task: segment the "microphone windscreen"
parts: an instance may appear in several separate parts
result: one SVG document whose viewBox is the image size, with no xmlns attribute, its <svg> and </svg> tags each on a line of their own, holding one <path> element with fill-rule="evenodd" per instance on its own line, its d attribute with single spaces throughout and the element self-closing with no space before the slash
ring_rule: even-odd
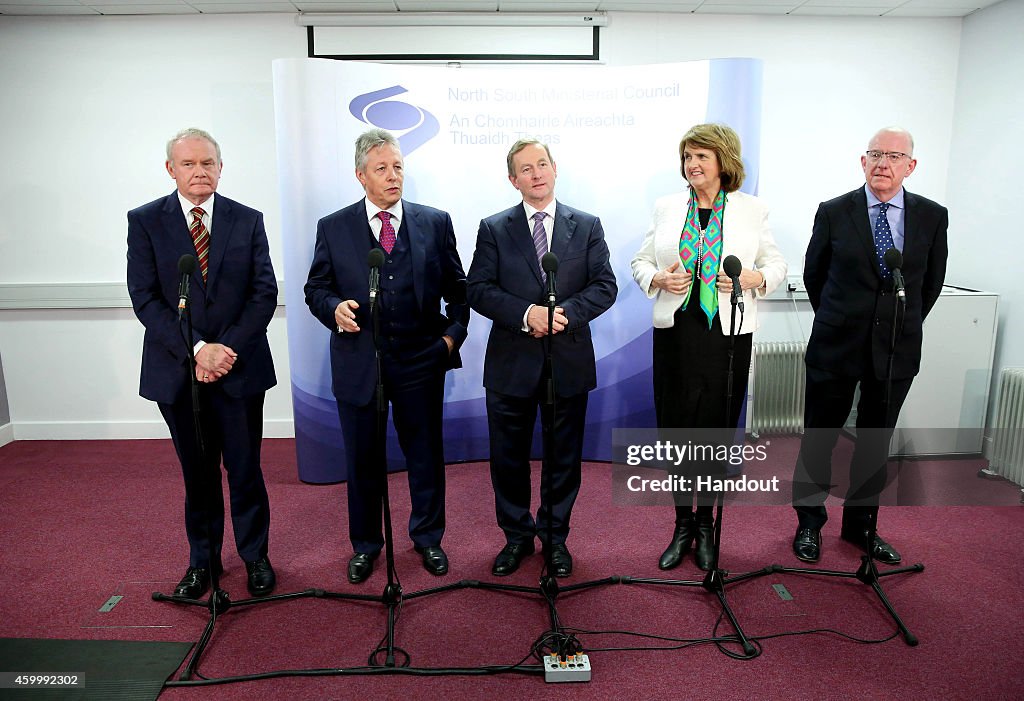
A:
<svg viewBox="0 0 1024 701">
<path fill-rule="evenodd" d="M 890 270 L 902 268 L 902 255 L 900 251 L 895 248 L 890 248 L 884 255 L 884 261 L 886 265 Z"/>
<path fill-rule="evenodd" d="M 196 256 L 189 254 L 184 254 L 179 258 L 178 267 L 179 274 L 186 275 L 190 275 L 195 271 L 197 264 Z"/>
<path fill-rule="evenodd" d="M 557 272 L 559 263 L 557 256 L 549 251 L 542 256 L 541 263 L 542 270 L 547 273 Z"/>
<path fill-rule="evenodd" d="M 723 268 L 727 276 L 732 277 L 738 277 L 742 270 L 742 265 L 739 259 L 733 255 L 728 255 L 723 262 Z"/>
<path fill-rule="evenodd" d="M 383 250 L 379 248 L 372 248 L 367 257 L 367 263 L 371 269 L 379 268 L 383 265 L 385 258 Z"/>
</svg>

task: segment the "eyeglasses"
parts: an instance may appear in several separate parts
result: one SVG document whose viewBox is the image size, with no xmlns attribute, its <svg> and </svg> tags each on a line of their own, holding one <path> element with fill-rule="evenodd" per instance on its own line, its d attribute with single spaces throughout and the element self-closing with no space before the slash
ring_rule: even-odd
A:
<svg viewBox="0 0 1024 701">
<path fill-rule="evenodd" d="M 892 165 L 899 162 L 904 158 L 910 158 L 910 155 L 902 152 L 885 152 L 877 150 L 869 150 L 865 152 L 867 157 L 871 162 L 876 162 L 885 157 Z"/>
</svg>

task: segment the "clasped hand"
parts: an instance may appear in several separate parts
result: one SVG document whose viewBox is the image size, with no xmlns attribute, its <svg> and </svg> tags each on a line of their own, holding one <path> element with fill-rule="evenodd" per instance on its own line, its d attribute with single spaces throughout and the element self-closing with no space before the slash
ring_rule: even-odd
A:
<svg viewBox="0 0 1024 701">
<path fill-rule="evenodd" d="M 529 311 L 527 315 L 527 324 L 530 331 L 530 335 L 535 338 L 540 338 L 548 334 L 548 315 L 549 309 L 545 306 L 535 305 Z M 556 306 L 554 310 L 553 321 L 551 328 L 553 335 L 562 331 L 568 326 L 568 320 L 564 313 L 563 308 Z"/>
<path fill-rule="evenodd" d="M 205 383 L 215 382 L 230 372 L 237 359 L 237 353 L 227 346 L 219 343 L 205 343 L 195 355 L 196 366 L 195 371 L 197 381 Z"/>
</svg>

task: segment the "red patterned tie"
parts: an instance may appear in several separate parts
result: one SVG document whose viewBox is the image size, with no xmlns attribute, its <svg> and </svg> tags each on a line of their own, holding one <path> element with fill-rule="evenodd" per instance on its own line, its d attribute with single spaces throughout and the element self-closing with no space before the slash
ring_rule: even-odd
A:
<svg viewBox="0 0 1024 701">
<path fill-rule="evenodd" d="M 208 265 L 209 243 L 210 238 L 209 233 L 202 220 L 205 213 L 203 209 L 199 207 L 194 207 L 191 212 L 193 219 L 190 229 L 202 275 L 204 283 L 207 279 Z"/>
<path fill-rule="evenodd" d="M 380 242 L 385 251 L 390 254 L 396 242 L 396 234 L 390 220 L 392 215 L 386 211 L 380 211 L 377 216 L 379 217 L 382 223 L 382 227 L 380 237 Z"/>
</svg>

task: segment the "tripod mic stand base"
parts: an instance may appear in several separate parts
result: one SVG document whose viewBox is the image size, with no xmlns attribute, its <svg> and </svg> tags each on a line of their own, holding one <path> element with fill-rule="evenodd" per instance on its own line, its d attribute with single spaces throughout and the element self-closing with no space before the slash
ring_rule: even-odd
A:
<svg viewBox="0 0 1024 701">
<path fill-rule="evenodd" d="M 539 579 L 539 586 L 541 594 L 550 600 L 557 598 L 560 589 L 557 581 L 553 576 L 545 575 Z"/>
<path fill-rule="evenodd" d="M 854 572 L 773 565 L 771 569 L 778 573 L 802 574 L 855 579 L 871 587 L 881 603 L 895 623 L 906 643 L 910 646 L 917 646 L 919 641 L 908 629 L 885 594 L 881 586 L 880 578 L 905 573 L 915 573 L 924 572 L 925 566 L 920 563 L 909 566 L 879 572 L 873 558 L 865 554 L 861 558 L 861 566 Z"/>
<path fill-rule="evenodd" d="M 210 595 L 208 599 L 193 599 L 172 595 L 167 595 L 160 592 L 152 592 L 151 597 L 152 601 L 175 603 L 204 607 L 211 611 L 211 613 L 219 615 L 231 609 L 232 603 L 227 592 L 220 589 L 215 589 Z"/>
</svg>

